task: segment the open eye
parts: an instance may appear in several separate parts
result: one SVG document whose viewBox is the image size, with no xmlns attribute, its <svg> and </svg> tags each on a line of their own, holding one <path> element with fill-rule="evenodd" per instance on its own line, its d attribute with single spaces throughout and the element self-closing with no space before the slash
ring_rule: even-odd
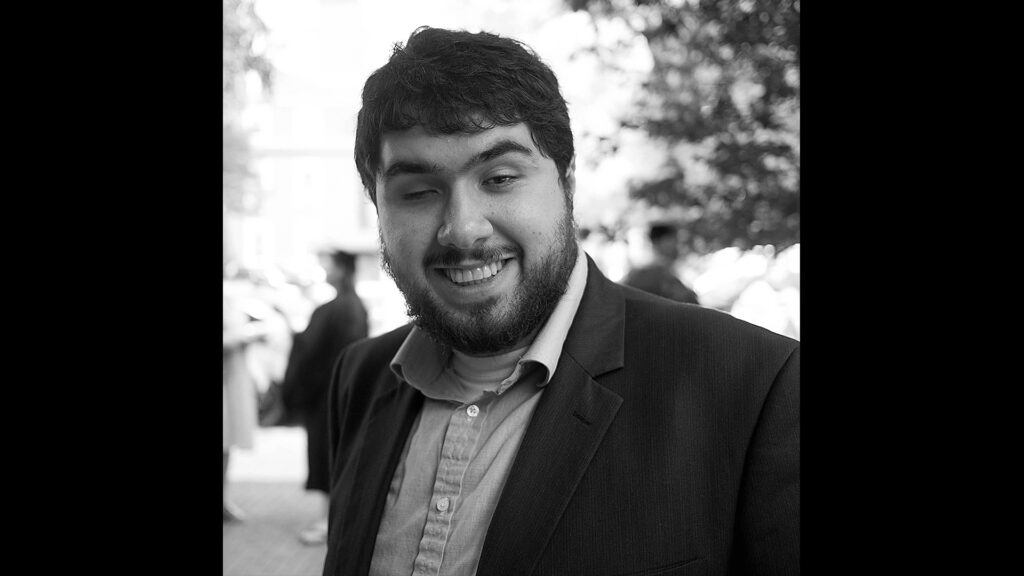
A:
<svg viewBox="0 0 1024 576">
<path fill-rule="evenodd" d="M 484 181 L 485 185 L 499 187 L 509 185 L 519 178 L 518 177 L 510 174 L 502 174 L 500 175 L 492 176 Z"/>
</svg>

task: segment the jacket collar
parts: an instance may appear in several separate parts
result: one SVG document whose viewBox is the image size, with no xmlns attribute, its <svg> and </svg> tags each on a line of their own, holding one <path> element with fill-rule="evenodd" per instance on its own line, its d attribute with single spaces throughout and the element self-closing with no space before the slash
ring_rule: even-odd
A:
<svg viewBox="0 0 1024 576">
<path fill-rule="evenodd" d="M 532 573 L 558 523 L 623 401 L 622 397 L 594 380 L 624 365 L 624 298 L 615 285 L 603 276 L 588 255 L 588 276 L 587 287 L 551 383 L 541 397 L 525 434 L 490 523 L 478 566 L 477 576 L 512 576 Z"/>
<path fill-rule="evenodd" d="M 592 378 L 624 366 L 625 300 L 619 288 L 602 274 L 591 257 L 587 255 L 588 271 L 586 288 L 572 325 L 566 339 L 564 352 L 572 356 Z"/>
</svg>

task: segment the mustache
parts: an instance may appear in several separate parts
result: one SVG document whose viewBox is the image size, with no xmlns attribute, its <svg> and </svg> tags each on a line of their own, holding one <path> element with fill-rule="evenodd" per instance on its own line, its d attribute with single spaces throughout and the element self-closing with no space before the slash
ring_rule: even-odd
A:
<svg viewBox="0 0 1024 576">
<path fill-rule="evenodd" d="M 424 265 L 428 267 L 438 266 L 443 267 L 454 267 L 466 260 L 476 260 L 486 262 L 495 261 L 511 255 L 518 257 L 522 257 L 522 249 L 514 245 L 497 246 L 474 248 L 465 250 L 449 247 L 442 247 L 429 251 L 424 257 Z"/>
</svg>

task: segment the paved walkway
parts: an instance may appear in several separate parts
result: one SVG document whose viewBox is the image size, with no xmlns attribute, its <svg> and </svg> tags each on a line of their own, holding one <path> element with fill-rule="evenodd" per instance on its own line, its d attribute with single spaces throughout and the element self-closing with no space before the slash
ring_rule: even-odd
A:
<svg viewBox="0 0 1024 576">
<path fill-rule="evenodd" d="M 260 428 L 252 451 L 233 451 L 229 465 L 228 497 L 246 513 L 245 522 L 223 524 L 223 576 L 321 576 L 326 546 L 306 546 L 298 541 L 297 534 L 320 514 L 322 505 L 318 494 L 307 493 L 303 487 L 306 471 L 304 430 L 297 427 Z"/>
</svg>

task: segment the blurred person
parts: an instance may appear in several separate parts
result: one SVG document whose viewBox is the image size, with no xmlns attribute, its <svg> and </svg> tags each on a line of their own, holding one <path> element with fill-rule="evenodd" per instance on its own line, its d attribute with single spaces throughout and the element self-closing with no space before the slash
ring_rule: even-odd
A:
<svg viewBox="0 0 1024 576">
<path fill-rule="evenodd" d="M 283 306 L 283 283 L 270 281 L 269 275 L 256 273 L 252 278 L 250 296 L 244 300 L 245 312 L 252 318 L 259 321 L 264 330 L 265 337 L 249 346 L 247 352 L 247 359 L 250 371 L 258 392 L 259 426 L 267 426 L 288 424 L 280 403 L 280 389 L 294 334 L 290 324 L 287 312 Z"/>
<path fill-rule="evenodd" d="M 341 350 L 352 342 L 368 335 L 368 318 L 366 308 L 355 290 L 356 256 L 340 249 L 326 255 L 326 279 L 336 292 L 335 297 L 315 308 L 304 330 L 295 336 L 290 353 L 281 390 L 286 413 L 297 416 L 306 432 L 308 469 L 305 490 L 323 495 L 322 515 L 299 534 L 300 541 L 310 545 L 321 544 L 326 540 L 329 484 L 327 422 L 327 391 L 333 364 Z"/>
<path fill-rule="evenodd" d="M 575 185 L 573 140 L 567 108 L 553 72 L 523 43 L 496 35 L 419 27 L 364 84 L 355 140 L 356 167 L 377 213 L 383 266 L 405 297 L 410 324 L 351 345 L 342 352 L 331 376 L 327 411 L 331 472 L 329 535 L 324 575 L 648 574 L 799 574 L 799 343 L 716 310 L 676 302 L 609 281 L 579 244 L 572 214 Z"/>
<path fill-rule="evenodd" d="M 700 304 L 696 292 L 682 282 L 675 272 L 675 264 L 680 256 L 678 230 L 675 226 L 664 224 L 656 224 L 649 227 L 648 236 L 652 245 L 653 259 L 650 263 L 630 269 L 620 283 L 673 300 L 695 304 Z"/>
<path fill-rule="evenodd" d="M 259 392 L 251 370 L 249 354 L 251 345 L 265 340 L 267 336 L 266 326 L 245 311 L 247 280 L 232 279 L 225 277 L 223 285 L 223 515 L 224 522 L 237 522 L 244 518 L 244 512 L 228 498 L 228 475 L 230 454 L 233 449 L 253 449 L 255 429 L 258 425 L 258 402 Z"/>
<path fill-rule="evenodd" d="M 267 337 L 249 347 L 249 364 L 259 392 L 259 423 L 260 427 L 291 426 L 300 424 L 285 411 L 281 397 L 284 375 L 295 333 L 299 331 L 294 328 L 294 318 L 298 313 L 294 308 L 295 298 L 300 296 L 298 287 L 288 283 L 283 274 L 274 268 L 269 268 L 269 273 L 255 276 L 252 298 L 248 299 L 247 313 L 261 321 L 267 332 Z M 306 321 L 312 310 L 312 305 L 307 312 Z M 282 280 L 272 281 L 276 274 Z"/>
</svg>

